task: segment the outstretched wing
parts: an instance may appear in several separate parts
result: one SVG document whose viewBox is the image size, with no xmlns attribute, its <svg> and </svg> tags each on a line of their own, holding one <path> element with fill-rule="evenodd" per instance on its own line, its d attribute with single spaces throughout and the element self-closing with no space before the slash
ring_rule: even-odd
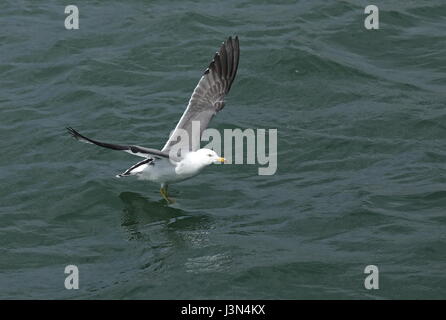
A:
<svg viewBox="0 0 446 320">
<path fill-rule="evenodd" d="M 156 149 L 148 148 L 132 145 L 121 145 L 102 142 L 92 139 L 82 135 L 74 129 L 70 127 L 66 128 L 70 134 L 79 141 L 86 143 L 94 144 L 102 147 L 111 149 L 116 150 L 124 151 L 133 155 L 134 155 L 146 158 L 148 157 L 163 158 L 169 158 L 169 154 Z"/>
<path fill-rule="evenodd" d="M 213 116 L 225 106 L 224 97 L 228 93 L 235 78 L 239 61 L 239 41 L 237 35 L 233 40 L 231 36 L 223 43 L 198 83 L 189 101 L 187 108 L 178 123 L 175 129 L 163 148 L 162 151 L 168 153 L 174 144 L 181 143 L 188 143 L 188 150 L 195 151 L 200 147 L 200 141 L 202 132 L 206 129 Z M 192 122 L 199 122 L 200 129 L 193 137 L 192 129 Z M 181 130 L 186 130 L 190 141 L 181 141 Z"/>
</svg>

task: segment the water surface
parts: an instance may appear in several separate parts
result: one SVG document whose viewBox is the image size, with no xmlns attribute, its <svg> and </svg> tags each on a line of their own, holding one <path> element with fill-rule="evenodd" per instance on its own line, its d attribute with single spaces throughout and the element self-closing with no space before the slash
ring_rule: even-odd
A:
<svg viewBox="0 0 446 320">
<path fill-rule="evenodd" d="M 64 29 L 64 5 L 57 1 L 3 0 L 0 5 L 0 181 L 0 298 L 77 299 L 162 299 L 233 298 L 248 299 L 345 299 L 446 298 L 445 228 L 446 184 L 445 176 L 446 98 L 446 4 L 442 1 L 374 1 L 380 9 L 380 30 L 369 31 L 363 27 L 365 1 L 111 1 L 74 1 L 80 11 L 80 29 L 69 31 Z M 64 128 L 69 125 L 92 137 L 116 143 L 132 143 L 160 149 L 182 113 L 192 91 L 216 49 L 227 36 L 236 34 L 240 36 L 241 52 L 240 69 L 224 110 L 212 121 L 213 128 L 278 128 L 278 170 L 274 176 L 258 176 L 256 165 L 212 166 L 195 179 L 170 187 L 176 203 L 170 207 L 160 198 L 158 185 L 114 177 L 138 160 L 130 155 L 78 143 L 67 135 Z M 364 290 L 364 267 L 371 264 L 380 267 L 380 290 Z M 80 290 L 66 290 L 64 269 L 67 264 L 76 264 L 80 271 Z"/>
</svg>

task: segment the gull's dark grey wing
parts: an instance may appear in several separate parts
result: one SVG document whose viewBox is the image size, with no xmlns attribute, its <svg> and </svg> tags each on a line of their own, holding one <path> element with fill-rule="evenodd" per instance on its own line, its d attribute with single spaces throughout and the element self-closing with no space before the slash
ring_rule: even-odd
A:
<svg viewBox="0 0 446 320">
<path fill-rule="evenodd" d="M 164 152 L 168 153 L 173 145 L 182 142 L 177 140 L 181 137 L 180 129 L 185 130 L 189 136 L 189 150 L 194 151 L 200 147 L 200 141 L 202 132 L 206 129 L 213 116 L 225 106 L 224 97 L 229 91 L 236 75 L 239 61 L 239 41 L 237 35 L 234 39 L 230 37 L 223 43 L 198 83 L 189 101 L 187 108 L 178 123 L 162 150 Z M 200 127 L 199 135 L 192 136 L 192 121 L 199 121 Z"/>
<path fill-rule="evenodd" d="M 74 129 L 70 127 L 66 128 L 70 134 L 79 141 L 83 142 L 97 145 L 106 148 L 116 150 L 124 151 L 133 155 L 134 155 L 146 158 L 149 157 L 165 158 L 169 158 L 169 154 L 156 149 L 148 148 L 132 145 L 121 145 L 102 142 L 86 137 L 82 135 Z"/>
</svg>

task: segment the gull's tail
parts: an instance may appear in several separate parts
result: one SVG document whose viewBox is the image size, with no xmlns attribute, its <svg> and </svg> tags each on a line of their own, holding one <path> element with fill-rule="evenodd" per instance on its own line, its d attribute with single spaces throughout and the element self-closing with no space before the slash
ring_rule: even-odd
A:
<svg viewBox="0 0 446 320">
<path fill-rule="evenodd" d="M 136 175 L 142 173 L 147 166 L 148 165 L 153 165 L 153 162 L 154 160 L 150 158 L 147 158 L 137 163 L 122 173 L 115 176 L 118 178 L 124 177 L 127 176 Z"/>
</svg>

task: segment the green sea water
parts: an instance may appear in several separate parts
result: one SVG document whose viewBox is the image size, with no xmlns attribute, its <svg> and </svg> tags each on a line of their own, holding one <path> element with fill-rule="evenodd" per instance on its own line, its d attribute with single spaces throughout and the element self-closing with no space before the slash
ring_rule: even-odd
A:
<svg viewBox="0 0 446 320">
<path fill-rule="evenodd" d="M 1 0 L 0 11 L 0 299 L 421 299 L 446 297 L 446 141 L 446 3 L 442 1 L 254 1 L 142 1 L 59 1 Z M 230 35 L 239 35 L 241 51 L 239 70 L 223 111 L 210 123 L 212 128 L 277 128 L 278 166 L 275 176 L 258 176 L 258 165 L 209 166 L 199 177 L 169 187 L 176 204 L 168 205 L 161 198 L 158 185 L 132 179 L 118 179 L 114 176 L 141 159 L 127 154 L 78 143 L 66 134 L 65 126 L 72 126 L 85 134 L 105 141 L 161 148 L 180 117 L 197 82 L 221 42 Z M 375 264 L 379 269 L 379 290 L 369 290 L 364 287 L 364 267 Z M 366 30 L 364 8 L 370 3 L 379 7 L 379 30 Z M 65 266 L 73 264 L 79 268 L 79 290 L 65 290 Z M 79 6 L 79 30 L 65 30 L 66 4 Z"/>
</svg>

